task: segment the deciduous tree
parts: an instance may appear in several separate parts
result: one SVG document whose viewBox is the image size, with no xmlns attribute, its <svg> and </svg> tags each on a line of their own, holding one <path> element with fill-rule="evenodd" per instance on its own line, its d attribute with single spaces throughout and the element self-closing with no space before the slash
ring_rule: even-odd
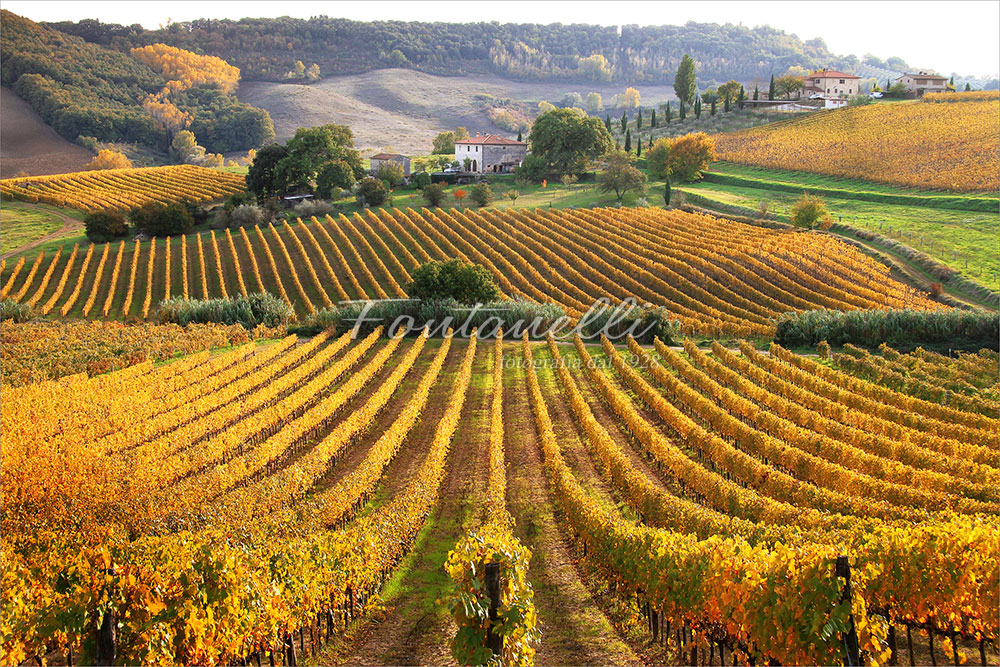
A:
<svg viewBox="0 0 1000 667">
<path fill-rule="evenodd" d="M 558 109 L 538 118 L 532 126 L 529 137 L 532 154 L 546 162 L 546 173 L 580 173 L 586 170 L 590 161 L 605 153 L 611 145 L 611 136 L 598 118 L 582 116 L 579 112 L 568 109 Z"/>
<path fill-rule="evenodd" d="M 601 170 L 597 177 L 599 189 L 603 192 L 614 192 L 619 202 L 621 202 L 625 194 L 630 191 L 645 192 L 646 175 L 634 166 L 635 157 L 625 151 L 612 150 L 602 157 Z"/>
</svg>

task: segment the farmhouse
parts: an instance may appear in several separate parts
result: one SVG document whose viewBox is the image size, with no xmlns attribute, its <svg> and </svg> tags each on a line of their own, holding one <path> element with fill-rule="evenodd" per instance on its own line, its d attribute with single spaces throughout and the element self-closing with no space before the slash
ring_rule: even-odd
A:
<svg viewBox="0 0 1000 667">
<path fill-rule="evenodd" d="M 371 166 L 370 170 L 373 175 L 377 173 L 382 164 L 387 163 L 394 163 L 400 165 L 403 170 L 404 176 L 409 177 L 411 172 L 410 169 L 410 158 L 399 154 L 381 153 L 370 157 Z"/>
<path fill-rule="evenodd" d="M 803 77 L 805 95 L 809 96 L 819 94 L 825 97 L 834 97 L 843 98 L 860 93 L 860 77 L 833 70 L 823 69 Z"/>
<path fill-rule="evenodd" d="M 520 142 L 496 135 L 482 135 L 477 133 L 476 137 L 455 141 L 455 159 L 468 171 L 478 173 L 506 173 L 512 171 L 519 166 L 526 155 L 527 149 L 527 142 Z M 464 167 L 466 158 L 470 159 L 469 168 Z"/>
<path fill-rule="evenodd" d="M 946 92 L 948 84 L 948 78 L 924 71 L 919 71 L 916 73 L 905 73 L 901 76 L 895 79 L 896 83 L 903 83 L 906 87 L 907 93 L 912 96 L 917 97 L 922 97 L 925 93 L 940 92 Z"/>
</svg>

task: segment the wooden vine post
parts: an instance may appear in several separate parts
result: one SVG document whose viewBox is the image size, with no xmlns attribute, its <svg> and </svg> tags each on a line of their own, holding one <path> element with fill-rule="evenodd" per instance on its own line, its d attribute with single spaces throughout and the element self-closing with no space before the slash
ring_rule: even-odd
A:
<svg viewBox="0 0 1000 667">
<path fill-rule="evenodd" d="M 852 612 L 849 616 L 849 629 L 843 639 L 845 650 L 845 667 L 856 667 L 861 666 L 859 641 Z M 836 576 L 845 578 L 845 585 L 841 600 L 851 603 L 853 595 L 851 585 L 849 560 L 847 556 L 838 556 L 836 562 Z"/>
<path fill-rule="evenodd" d="M 103 615 L 101 624 L 97 631 L 96 644 L 95 665 L 115 665 L 117 654 L 117 631 L 116 633 L 117 620 L 116 615 L 113 609 L 108 609 Z"/>
<path fill-rule="evenodd" d="M 501 602 L 500 583 L 500 563 L 487 563 L 485 567 L 485 586 L 487 595 L 490 600 L 489 615 L 490 625 L 487 636 L 487 646 L 492 652 L 494 656 L 503 656 L 503 636 L 494 630 L 498 617 L 498 610 Z"/>
</svg>

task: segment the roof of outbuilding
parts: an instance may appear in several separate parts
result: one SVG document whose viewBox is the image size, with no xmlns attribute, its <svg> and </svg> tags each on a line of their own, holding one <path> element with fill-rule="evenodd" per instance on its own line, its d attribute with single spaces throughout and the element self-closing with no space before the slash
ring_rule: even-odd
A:
<svg viewBox="0 0 1000 667">
<path fill-rule="evenodd" d="M 526 145 L 526 142 L 520 142 L 497 135 L 487 134 L 489 135 L 481 135 L 467 139 L 459 140 L 455 141 L 455 144 L 497 145 Z"/>
<path fill-rule="evenodd" d="M 846 78 L 859 79 L 860 77 L 833 70 L 821 70 L 810 73 L 806 78 Z"/>
<path fill-rule="evenodd" d="M 370 159 L 380 160 L 384 160 L 398 158 L 405 158 L 406 156 L 399 154 L 381 153 L 371 157 Z"/>
</svg>

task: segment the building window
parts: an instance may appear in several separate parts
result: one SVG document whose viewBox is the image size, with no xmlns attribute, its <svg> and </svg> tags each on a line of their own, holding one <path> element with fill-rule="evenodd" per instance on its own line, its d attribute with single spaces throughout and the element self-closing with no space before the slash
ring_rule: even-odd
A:
<svg viewBox="0 0 1000 667">
<path fill-rule="evenodd" d="M 845 82 L 845 80 L 844 79 L 840 79 L 839 82 L 840 84 L 844 84 Z"/>
</svg>

